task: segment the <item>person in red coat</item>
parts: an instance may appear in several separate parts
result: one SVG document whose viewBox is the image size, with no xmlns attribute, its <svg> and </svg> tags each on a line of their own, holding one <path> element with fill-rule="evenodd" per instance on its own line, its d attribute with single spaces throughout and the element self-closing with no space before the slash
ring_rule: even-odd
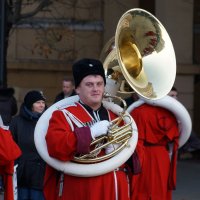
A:
<svg viewBox="0 0 200 200">
<path fill-rule="evenodd" d="M 8 127 L 0 125 L 0 130 L 0 171 L 0 175 L 2 178 L 3 182 L 4 196 L 4 200 L 13 200 L 14 198 L 13 178 L 14 168 L 14 161 L 21 155 L 21 151 L 17 144 L 14 141 L 12 137 L 11 133 L 8 129 Z"/>
<path fill-rule="evenodd" d="M 140 162 L 139 170 L 133 175 L 132 179 L 132 183 L 131 200 L 172 200 L 172 191 L 176 186 L 176 165 L 179 133 L 177 121 L 174 115 L 166 109 L 159 107 L 146 104 L 143 104 L 130 112 L 131 115 L 135 121 L 137 125 L 138 131 L 138 141 L 137 145 L 136 150 L 133 155 L 133 158 L 138 157 Z M 169 150 L 171 145 L 173 145 L 173 149 Z M 170 151 L 172 155 L 170 159 Z"/>
<path fill-rule="evenodd" d="M 76 92 L 79 96 L 80 100 L 61 110 L 54 111 L 49 121 L 49 124 L 46 136 L 47 149 L 50 156 L 61 161 L 71 161 L 76 154 L 84 154 L 89 153 L 91 141 L 99 136 L 107 134 L 111 119 L 117 118 L 116 116 L 112 111 L 105 108 L 102 103 L 106 81 L 102 63 L 98 60 L 88 58 L 77 61 L 73 66 L 73 73 L 75 84 Z M 45 177 L 44 190 L 45 198 L 49 200 L 117 200 L 130 200 L 127 171 L 124 166 L 122 166 L 115 170 L 102 175 L 91 177 L 80 177 L 72 176 L 68 174 L 64 174 L 52 168 L 51 166 L 47 165 Z M 101 150 L 100 154 L 108 153 L 112 151 L 112 145 L 104 149 Z"/>
</svg>

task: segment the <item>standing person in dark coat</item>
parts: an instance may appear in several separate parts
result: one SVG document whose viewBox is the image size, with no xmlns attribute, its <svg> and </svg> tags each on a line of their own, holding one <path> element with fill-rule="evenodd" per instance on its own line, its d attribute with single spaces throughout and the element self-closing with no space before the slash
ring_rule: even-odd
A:
<svg viewBox="0 0 200 200">
<path fill-rule="evenodd" d="M 39 118 L 45 110 L 46 107 L 45 102 L 45 98 L 41 92 L 37 91 L 29 91 L 25 96 L 24 101 L 21 106 L 19 115 L 15 116 L 12 120 L 10 126 L 11 131 L 15 141 L 22 150 L 22 156 L 16 161 L 18 165 L 17 170 L 18 197 L 18 200 L 44 200 L 43 193 L 43 179 L 45 171 L 45 162 L 41 158 L 38 153 L 35 146 L 34 139 L 34 130 L 37 122 Z"/>
<path fill-rule="evenodd" d="M 58 94 L 57 95 L 54 102 L 55 103 L 63 99 L 71 96 L 76 95 L 76 93 L 74 87 L 74 82 L 73 80 L 69 78 L 65 78 L 64 80 L 63 78 L 62 85 L 62 92 L 61 92 Z"/>
<path fill-rule="evenodd" d="M 17 104 L 16 100 L 14 96 L 14 89 L 12 88 L 2 88 L 4 87 L 0 88 L 0 114 L 2 118 L 3 122 L 4 125 L 8 126 L 12 118 L 17 112 L 18 111 Z"/>
</svg>

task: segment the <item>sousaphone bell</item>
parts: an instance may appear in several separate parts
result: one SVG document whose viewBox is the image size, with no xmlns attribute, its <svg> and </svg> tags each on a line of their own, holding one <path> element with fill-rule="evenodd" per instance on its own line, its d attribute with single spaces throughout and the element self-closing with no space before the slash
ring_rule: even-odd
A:
<svg viewBox="0 0 200 200">
<path fill-rule="evenodd" d="M 174 49 L 170 38 L 166 30 L 158 19 L 156 18 L 150 13 L 142 9 L 132 9 L 123 14 L 118 23 L 115 36 L 109 40 L 103 49 L 100 57 L 104 65 L 107 78 L 113 80 L 117 89 L 117 93 L 136 92 L 141 97 L 148 99 L 159 99 L 165 96 L 171 89 L 174 83 L 176 74 L 176 61 Z M 124 86 L 124 81 L 133 89 L 127 91 Z M 110 89 L 108 84 L 107 92 L 112 91 L 112 86 Z"/>
</svg>

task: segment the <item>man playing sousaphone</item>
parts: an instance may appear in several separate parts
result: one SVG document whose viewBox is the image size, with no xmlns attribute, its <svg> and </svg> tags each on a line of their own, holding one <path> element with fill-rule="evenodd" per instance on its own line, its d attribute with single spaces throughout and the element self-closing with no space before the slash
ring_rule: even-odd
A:
<svg viewBox="0 0 200 200">
<path fill-rule="evenodd" d="M 91 141 L 99 136 L 107 134 L 110 123 L 110 121 L 118 117 L 110 110 L 105 108 L 102 103 L 106 82 L 104 71 L 102 64 L 99 60 L 91 59 L 82 59 L 74 64 L 72 69 L 75 83 L 76 92 L 81 100 L 72 104 L 63 109 L 54 111 L 50 119 L 46 137 L 47 148 L 50 156 L 61 161 L 68 161 L 73 160 L 74 155 L 89 153 Z M 113 200 L 117 199 L 120 200 L 129 200 L 129 187 L 127 177 L 127 170 L 124 165 L 113 171 L 102 175 L 91 177 L 77 177 L 62 173 L 54 169 L 48 165 L 46 171 L 44 189 L 45 198 L 49 200 L 63 199 L 66 200 Z M 101 150 L 100 154 L 107 154 L 113 150 L 113 145 L 109 145 L 106 148 Z"/>
</svg>

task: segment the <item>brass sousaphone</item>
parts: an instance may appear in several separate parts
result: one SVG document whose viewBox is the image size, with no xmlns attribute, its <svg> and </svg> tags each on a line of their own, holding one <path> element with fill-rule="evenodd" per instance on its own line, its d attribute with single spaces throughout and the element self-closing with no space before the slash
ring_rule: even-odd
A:
<svg viewBox="0 0 200 200">
<path fill-rule="evenodd" d="M 124 14 L 119 21 L 116 31 L 115 40 L 113 48 L 109 47 L 106 52 L 104 66 L 107 79 L 107 83 L 109 86 L 109 79 L 118 84 L 115 85 L 121 85 L 125 80 L 135 92 L 145 98 L 156 99 L 161 98 L 169 92 L 174 82 L 176 70 L 176 65 L 173 47 L 170 39 L 166 31 L 162 25 L 153 15 L 146 11 L 141 9 L 131 9 Z M 119 116 L 119 120 L 112 122 L 109 132 L 110 136 L 107 142 L 113 145 L 117 143 L 124 148 L 116 148 L 116 153 L 112 153 L 113 156 L 107 156 L 103 160 L 97 156 L 97 159 L 93 158 L 93 153 L 90 155 L 83 155 L 81 157 L 74 157 L 74 160 L 69 162 L 62 162 L 50 157 L 48 153 L 45 138 L 46 133 L 48 126 L 48 122 L 53 111 L 57 109 L 61 109 L 78 100 L 78 96 L 74 96 L 60 101 L 50 107 L 41 117 L 36 125 L 34 138 L 37 150 L 41 156 L 49 165 L 58 170 L 71 175 L 84 177 L 95 176 L 103 174 L 113 170 L 128 160 L 134 151 L 137 143 L 137 129 L 136 125 L 126 110 L 111 102 L 105 100 L 103 103 L 105 107 L 111 110 Z M 125 125 L 123 129 L 117 126 L 122 119 Z M 101 147 L 102 138 L 98 138 Z M 129 137 L 125 137 L 123 136 L 128 133 Z M 107 144 L 103 144 L 103 148 L 105 148 Z M 96 144 L 96 140 L 92 142 Z M 107 89 L 105 91 L 109 93 Z M 117 140 L 115 137 L 117 134 Z"/>
<path fill-rule="evenodd" d="M 103 63 L 108 80 L 107 91 L 113 94 L 113 91 L 117 91 L 118 94 L 130 92 L 124 86 L 124 81 L 134 90 L 131 92 L 136 92 L 139 96 L 145 99 L 151 99 L 153 100 L 162 98 L 168 93 L 174 84 L 176 73 L 176 61 L 174 49 L 170 38 L 166 30 L 158 19 L 148 12 L 142 9 L 131 9 L 122 15 L 118 23 L 115 36 L 109 40 L 103 49 L 100 57 Z M 119 89 L 113 88 L 113 84 Z"/>
</svg>

